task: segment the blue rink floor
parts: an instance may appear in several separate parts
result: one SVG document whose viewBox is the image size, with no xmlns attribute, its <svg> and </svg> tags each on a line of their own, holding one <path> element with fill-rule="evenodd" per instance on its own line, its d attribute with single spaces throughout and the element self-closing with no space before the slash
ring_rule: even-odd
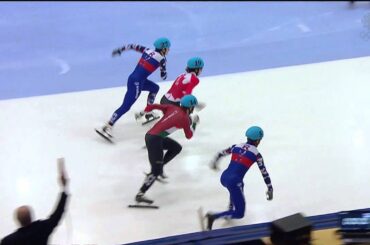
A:
<svg viewBox="0 0 370 245">
<path fill-rule="evenodd" d="M 369 26 L 369 19 L 370 6 L 369 2 L 357 3 L 351 8 L 348 2 L 150 2 L 1 2 L 0 7 L 0 99 L 6 99 L 124 86 L 128 76 L 135 66 L 140 55 L 134 51 L 128 52 L 117 58 L 111 58 L 111 51 L 124 44 L 135 43 L 151 47 L 153 41 L 160 36 L 167 36 L 172 42 L 171 52 L 168 56 L 168 80 L 173 79 L 184 70 L 187 59 L 195 55 L 203 57 L 206 63 L 203 76 L 231 73 L 365 56 L 370 55 Z M 153 81 L 159 82 L 160 78 L 158 72 L 150 77 Z"/>
</svg>

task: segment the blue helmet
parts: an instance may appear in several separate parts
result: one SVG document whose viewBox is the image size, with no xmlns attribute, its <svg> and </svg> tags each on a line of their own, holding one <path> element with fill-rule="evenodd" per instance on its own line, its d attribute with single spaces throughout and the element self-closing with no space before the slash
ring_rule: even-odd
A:
<svg viewBox="0 0 370 245">
<path fill-rule="evenodd" d="M 187 63 L 187 67 L 191 69 L 203 68 L 204 66 L 204 62 L 202 58 L 198 57 L 193 57 L 189 59 Z"/>
<path fill-rule="evenodd" d="M 182 107 L 189 108 L 196 106 L 198 103 L 198 102 L 195 96 L 191 95 L 186 95 L 180 100 L 180 104 Z"/>
<path fill-rule="evenodd" d="M 248 128 L 245 134 L 247 138 L 253 140 L 253 141 L 262 139 L 264 135 L 264 133 L 262 129 L 263 128 L 261 128 L 257 126 L 253 126 L 249 128 Z"/>
<path fill-rule="evenodd" d="M 172 45 L 171 44 L 168 38 L 162 37 L 163 38 L 159 38 L 153 43 L 155 48 L 158 49 L 168 48 Z"/>
</svg>

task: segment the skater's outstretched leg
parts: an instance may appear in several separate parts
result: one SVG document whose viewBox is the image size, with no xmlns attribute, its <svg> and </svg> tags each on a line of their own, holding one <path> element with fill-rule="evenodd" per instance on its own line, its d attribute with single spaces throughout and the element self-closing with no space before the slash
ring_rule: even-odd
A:
<svg viewBox="0 0 370 245">
<path fill-rule="evenodd" d="M 107 123 L 100 129 L 96 129 L 96 132 L 107 140 L 112 142 L 113 135 L 112 132 L 114 124 L 128 111 L 129 111 L 132 106 L 138 98 L 139 97 L 141 92 L 140 83 L 135 81 L 130 77 L 128 82 L 127 89 L 123 102 L 119 108 L 113 113 L 108 123 Z"/>
<path fill-rule="evenodd" d="M 143 91 L 147 91 L 149 92 L 147 100 L 147 105 L 152 104 L 154 103 L 156 96 L 159 90 L 159 86 L 153 82 L 147 79 L 145 80 L 144 80 L 142 89 Z M 147 120 L 142 124 L 145 124 L 159 118 L 159 116 L 154 112 L 149 112 L 141 111 L 137 113 L 135 113 L 135 119 L 138 120 L 145 116 L 145 120 Z"/>
</svg>

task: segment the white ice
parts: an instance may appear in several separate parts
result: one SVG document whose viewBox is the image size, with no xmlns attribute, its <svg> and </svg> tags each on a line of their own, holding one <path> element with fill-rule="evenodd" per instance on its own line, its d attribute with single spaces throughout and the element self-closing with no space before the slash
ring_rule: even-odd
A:
<svg viewBox="0 0 370 245">
<path fill-rule="evenodd" d="M 249 126 L 258 125 L 264 129 L 265 136 L 259 148 L 263 156 L 275 190 L 274 200 L 270 202 L 265 199 L 266 188 L 258 168 L 254 165 L 245 177 L 245 193 L 247 201 L 247 212 L 244 218 L 228 224 L 223 221 L 216 221 L 215 229 L 271 221 L 300 211 L 307 215 L 315 215 L 351 209 L 370 207 L 370 141 L 370 57 L 360 58 L 201 78 L 201 84 L 194 89 L 194 94 L 208 105 L 200 114 L 200 124 L 193 139 L 187 141 L 182 131 L 177 131 L 171 136 L 183 145 L 183 152 L 164 168 L 169 177 L 170 184 L 155 183 L 147 193 L 160 206 L 160 210 L 146 210 L 128 209 L 144 178 L 143 171 L 150 170 L 146 152 L 143 148 L 145 132 L 153 125 L 142 127 L 134 121 L 134 113 L 142 109 L 147 101 L 145 91 L 131 110 L 119 120 L 114 129 L 116 144 L 108 144 L 94 132 L 94 128 L 102 126 L 120 104 L 125 92 L 125 87 L 0 101 L 0 165 L 1 169 L 0 176 L 0 238 L 18 228 L 12 217 L 15 207 L 25 204 L 33 206 L 36 218 L 47 218 L 57 200 L 58 192 L 56 159 L 61 156 L 65 157 L 67 171 L 70 178 L 70 191 L 71 195 L 66 214 L 50 241 L 54 244 L 119 244 L 199 231 L 196 209 L 202 205 L 205 210 L 223 211 L 228 203 L 228 193 L 219 182 L 220 172 L 213 172 L 207 165 L 217 152 L 233 144 L 245 141 L 244 132 Z M 170 82 L 162 83 L 157 102 L 169 87 Z M 220 164 L 223 169 L 227 166 L 229 158 L 225 157 Z"/>
</svg>

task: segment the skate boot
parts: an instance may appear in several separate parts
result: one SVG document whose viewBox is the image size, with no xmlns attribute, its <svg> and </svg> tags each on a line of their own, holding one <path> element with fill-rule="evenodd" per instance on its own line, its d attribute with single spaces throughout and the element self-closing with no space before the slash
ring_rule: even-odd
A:
<svg viewBox="0 0 370 245">
<path fill-rule="evenodd" d="M 147 121 L 153 119 L 154 117 L 154 116 L 153 112 L 149 112 L 145 114 L 145 118 Z"/>
<path fill-rule="evenodd" d="M 137 203 L 142 203 L 151 204 L 155 201 L 149 199 L 144 196 L 144 193 L 140 192 L 136 195 L 135 199 Z"/>
<path fill-rule="evenodd" d="M 151 112 L 147 112 L 149 113 L 145 113 L 145 121 L 141 124 L 144 125 L 153 121 L 160 118 L 161 117 L 156 114 L 157 113 Z"/>
<path fill-rule="evenodd" d="M 207 221 L 207 230 L 212 230 L 212 227 L 215 219 L 213 215 L 211 213 L 207 213 L 205 216 L 205 217 Z"/>
<path fill-rule="evenodd" d="M 95 129 L 96 132 L 105 139 L 112 143 L 113 143 L 112 138 L 113 138 L 112 133 L 112 127 L 111 125 L 107 123 L 108 124 L 104 125 L 101 129 Z"/>
<path fill-rule="evenodd" d="M 113 138 L 112 132 L 112 128 L 113 129 L 111 125 L 107 123 L 102 129 L 103 131 L 108 137 Z"/>
</svg>

